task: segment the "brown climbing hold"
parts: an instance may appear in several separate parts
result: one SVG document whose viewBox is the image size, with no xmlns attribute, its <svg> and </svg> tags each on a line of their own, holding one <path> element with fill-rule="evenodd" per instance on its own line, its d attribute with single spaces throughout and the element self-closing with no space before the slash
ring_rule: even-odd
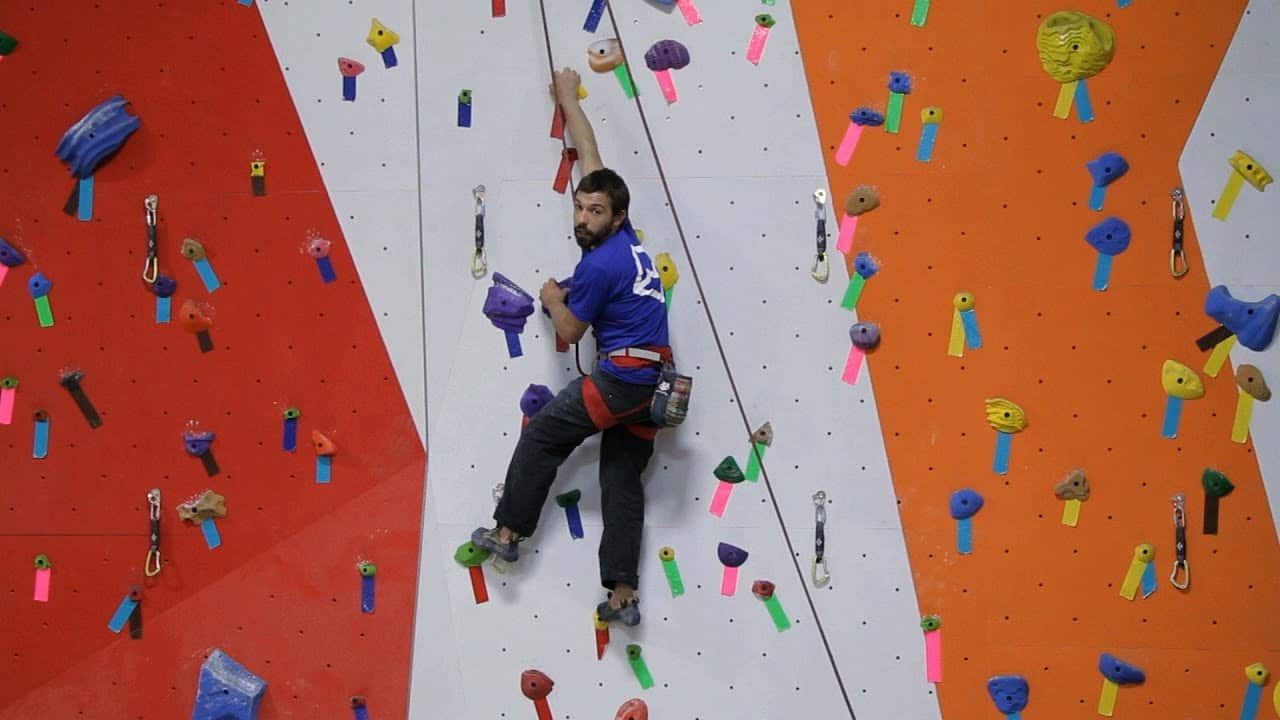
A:
<svg viewBox="0 0 1280 720">
<path fill-rule="evenodd" d="M 178 505 L 177 512 L 182 520 L 191 522 L 200 523 L 215 517 L 225 517 L 227 513 L 225 502 L 225 497 L 211 490 L 207 490 L 195 499 Z"/>
<path fill-rule="evenodd" d="M 1241 364 L 1238 369 L 1236 375 L 1237 385 L 1245 392 L 1260 401 L 1268 401 L 1271 397 L 1271 392 L 1258 368 L 1251 364 Z"/>
<path fill-rule="evenodd" d="M 336 454 L 336 445 L 326 436 L 318 431 L 313 430 L 311 434 L 312 443 L 318 456 L 331 456 Z"/>
<path fill-rule="evenodd" d="M 614 720 L 648 720 L 648 710 L 647 705 L 642 699 L 636 698 L 632 698 L 623 703 L 618 710 Z"/>
<path fill-rule="evenodd" d="M 541 671 L 533 669 L 523 671 L 521 678 L 521 690 L 524 695 L 531 700 L 536 701 L 545 699 L 550 693 L 554 685 L 553 681 Z"/>
<path fill-rule="evenodd" d="M 774 436 L 773 430 L 770 422 L 766 422 L 752 434 L 752 442 L 762 444 L 766 446 L 771 446 Z"/>
<path fill-rule="evenodd" d="M 859 215 L 877 208 L 881 202 L 878 193 L 872 186 L 860 185 L 851 192 L 845 201 L 845 212 L 849 215 Z"/>
<path fill-rule="evenodd" d="M 1061 500 L 1086 500 L 1090 494 L 1090 487 L 1084 471 L 1080 469 L 1075 469 L 1054 486 L 1054 494 Z"/>
<path fill-rule="evenodd" d="M 752 591 L 755 596 L 762 600 L 767 600 L 774 595 L 775 587 L 774 583 L 767 580 L 756 580 L 752 586 Z"/>
<path fill-rule="evenodd" d="M 203 245 L 197 240 L 188 236 L 184 240 L 181 246 L 180 253 L 188 259 L 194 262 L 206 259 L 207 255 Z"/>
</svg>

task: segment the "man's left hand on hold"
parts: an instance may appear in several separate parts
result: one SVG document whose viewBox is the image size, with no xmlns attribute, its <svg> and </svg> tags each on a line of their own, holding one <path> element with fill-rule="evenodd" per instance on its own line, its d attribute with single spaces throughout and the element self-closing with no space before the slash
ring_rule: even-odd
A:
<svg viewBox="0 0 1280 720">
<path fill-rule="evenodd" d="M 564 303 L 568 294 L 568 289 L 560 287 L 556 280 L 553 278 L 547 280 L 542 287 L 540 293 L 540 299 L 544 306 L 550 306 Z"/>
</svg>

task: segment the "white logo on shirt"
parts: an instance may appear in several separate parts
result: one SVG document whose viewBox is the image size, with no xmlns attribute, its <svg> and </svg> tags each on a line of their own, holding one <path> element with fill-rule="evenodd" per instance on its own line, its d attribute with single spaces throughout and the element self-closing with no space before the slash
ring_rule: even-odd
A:
<svg viewBox="0 0 1280 720">
<path fill-rule="evenodd" d="M 665 297 L 662 290 L 658 272 L 653 268 L 653 264 L 642 246 L 637 244 L 632 244 L 631 249 L 636 269 L 636 277 L 633 284 L 633 294 L 641 296 L 651 297 L 665 304 Z M 659 280 L 656 288 L 651 287 L 653 280 Z"/>
</svg>

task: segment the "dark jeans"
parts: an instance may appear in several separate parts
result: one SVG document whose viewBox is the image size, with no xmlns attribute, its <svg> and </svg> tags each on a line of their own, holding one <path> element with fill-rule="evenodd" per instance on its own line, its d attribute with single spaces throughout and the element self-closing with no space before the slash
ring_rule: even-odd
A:
<svg viewBox="0 0 1280 720">
<path fill-rule="evenodd" d="M 658 427 L 649 418 L 649 406 L 655 386 L 627 383 L 597 369 L 590 376 L 577 378 L 560 391 L 524 428 L 509 464 L 503 495 L 493 515 L 496 522 L 523 537 L 532 537 L 560 464 L 588 437 L 602 432 L 599 469 L 603 531 L 599 547 L 600 576 L 603 586 L 611 590 L 619 582 L 638 587 L 638 569 L 644 517 L 644 489 L 641 477 L 651 456 Z"/>
</svg>

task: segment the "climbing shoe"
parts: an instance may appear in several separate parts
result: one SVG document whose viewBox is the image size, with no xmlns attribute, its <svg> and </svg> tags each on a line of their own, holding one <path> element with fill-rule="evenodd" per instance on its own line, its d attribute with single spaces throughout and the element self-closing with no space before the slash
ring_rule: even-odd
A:
<svg viewBox="0 0 1280 720">
<path fill-rule="evenodd" d="M 619 621 L 628 626 L 637 626 L 641 620 L 641 616 L 638 606 L 638 598 L 632 598 L 628 603 L 620 608 L 613 608 L 608 600 L 601 603 L 597 606 L 596 612 L 599 620 L 606 623 Z"/>
<path fill-rule="evenodd" d="M 487 551 L 508 564 L 518 560 L 518 543 L 523 539 L 514 535 L 511 543 L 502 543 L 499 539 L 499 532 L 497 528 L 486 528 L 482 527 L 474 530 L 471 536 L 472 543 L 477 547 Z"/>
</svg>

